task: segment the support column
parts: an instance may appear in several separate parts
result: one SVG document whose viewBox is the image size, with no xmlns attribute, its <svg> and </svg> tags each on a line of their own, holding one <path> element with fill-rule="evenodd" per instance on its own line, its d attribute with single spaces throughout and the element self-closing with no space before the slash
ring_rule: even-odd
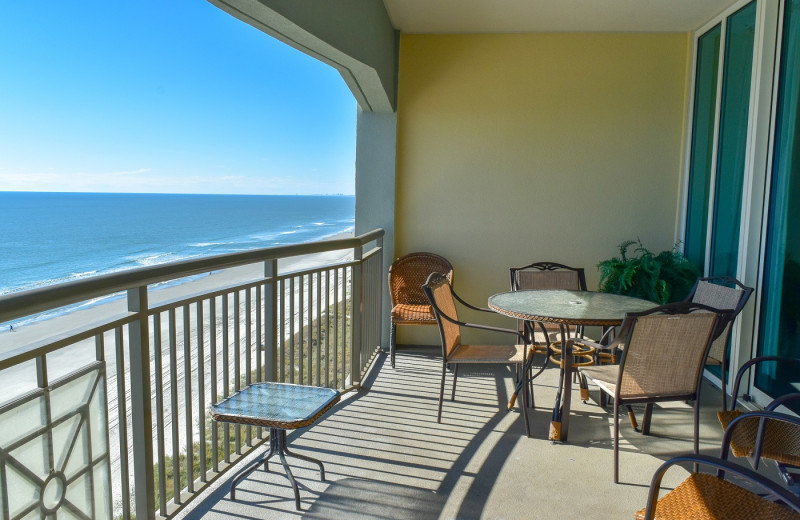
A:
<svg viewBox="0 0 800 520">
<path fill-rule="evenodd" d="M 385 229 L 382 274 L 384 281 L 388 280 L 388 269 L 394 258 L 395 226 L 395 189 L 396 127 L 397 117 L 395 113 L 380 113 L 363 111 L 359 108 L 357 118 L 355 204 L 355 235 L 362 234 L 377 228 Z M 383 300 L 382 332 L 381 343 L 384 349 L 388 349 L 390 324 L 389 313 L 391 306 L 388 290 L 388 283 L 384 283 Z"/>
</svg>

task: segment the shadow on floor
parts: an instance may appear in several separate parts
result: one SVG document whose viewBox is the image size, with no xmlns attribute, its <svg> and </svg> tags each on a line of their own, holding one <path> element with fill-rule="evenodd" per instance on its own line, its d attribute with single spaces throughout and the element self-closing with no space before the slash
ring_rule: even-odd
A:
<svg viewBox="0 0 800 520">
<path fill-rule="evenodd" d="M 352 520 L 368 519 L 403 520 L 411 518 L 419 520 L 430 520 L 439 519 L 446 497 L 432 490 L 380 481 L 350 478 L 345 478 L 332 483 L 317 499 L 303 517 L 310 519 L 331 519 L 336 518 Z"/>
</svg>

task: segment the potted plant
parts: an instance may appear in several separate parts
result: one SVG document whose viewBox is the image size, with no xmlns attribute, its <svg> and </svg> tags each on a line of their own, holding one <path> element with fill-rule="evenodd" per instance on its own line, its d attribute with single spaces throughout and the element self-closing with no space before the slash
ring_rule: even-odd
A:
<svg viewBox="0 0 800 520">
<path fill-rule="evenodd" d="M 655 255 L 644 247 L 640 239 L 622 242 L 619 246 L 620 256 L 605 260 L 597 264 L 601 275 L 599 291 L 636 297 L 663 304 L 684 300 L 689 293 L 700 273 L 697 267 L 677 251 L 677 245 L 671 250 L 667 250 Z M 628 256 L 628 248 L 636 244 L 634 255 Z"/>
</svg>

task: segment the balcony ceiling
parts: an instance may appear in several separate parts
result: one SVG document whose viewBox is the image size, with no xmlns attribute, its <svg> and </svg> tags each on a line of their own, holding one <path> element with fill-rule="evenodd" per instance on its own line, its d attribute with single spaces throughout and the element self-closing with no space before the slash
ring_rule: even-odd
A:
<svg viewBox="0 0 800 520">
<path fill-rule="evenodd" d="M 525 32 L 680 32 L 695 30 L 735 1 L 733 0 L 384 0 L 394 27 L 405 33 L 502 33 Z"/>
</svg>

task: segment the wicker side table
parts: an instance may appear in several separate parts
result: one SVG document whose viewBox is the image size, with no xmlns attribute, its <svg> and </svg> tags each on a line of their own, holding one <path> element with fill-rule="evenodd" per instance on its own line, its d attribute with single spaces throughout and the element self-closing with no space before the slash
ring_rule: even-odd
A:
<svg viewBox="0 0 800 520">
<path fill-rule="evenodd" d="M 286 430 L 306 427 L 312 424 L 339 401 L 340 393 L 334 389 L 300 385 L 267 382 L 251 384 L 220 402 L 210 406 L 209 415 L 215 421 L 270 428 L 270 447 L 263 455 L 241 470 L 234 476 L 231 486 L 231 499 L 235 501 L 235 489 L 237 484 L 252 472 L 263 462 L 265 470 L 269 471 L 268 462 L 271 457 L 278 456 L 294 492 L 296 509 L 301 510 L 298 486 L 285 459 L 286 455 L 315 463 L 320 467 L 321 481 L 325 481 L 324 468 L 321 461 L 292 452 L 287 447 Z"/>
</svg>

